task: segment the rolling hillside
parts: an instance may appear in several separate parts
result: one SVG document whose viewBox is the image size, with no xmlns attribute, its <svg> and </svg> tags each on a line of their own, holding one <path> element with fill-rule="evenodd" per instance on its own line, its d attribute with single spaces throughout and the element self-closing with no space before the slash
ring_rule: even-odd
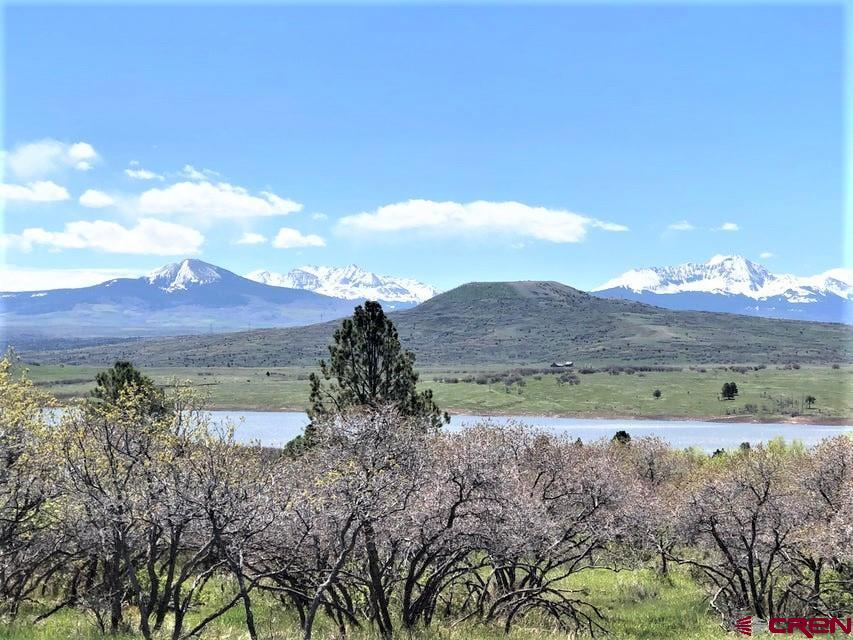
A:
<svg viewBox="0 0 853 640">
<path fill-rule="evenodd" d="M 470 283 L 440 295 L 412 309 L 391 314 L 405 345 L 414 351 L 421 365 L 484 364 L 516 365 L 549 363 L 553 360 L 572 359 L 579 363 L 633 362 L 651 364 L 715 362 L 720 363 L 828 363 L 849 361 L 853 328 L 842 325 L 753 318 L 728 314 L 668 310 L 630 301 L 599 298 L 555 282 Z M 266 366 L 311 365 L 326 354 L 326 347 L 339 321 L 307 326 L 177 338 L 141 340 L 58 350 L 24 352 L 26 361 L 83 364 L 106 364 L 121 357 L 146 366 Z"/>
</svg>

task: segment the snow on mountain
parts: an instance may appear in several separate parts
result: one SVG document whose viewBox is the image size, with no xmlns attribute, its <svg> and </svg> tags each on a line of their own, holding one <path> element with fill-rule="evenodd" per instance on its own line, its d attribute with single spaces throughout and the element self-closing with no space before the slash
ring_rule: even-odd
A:
<svg viewBox="0 0 853 640">
<path fill-rule="evenodd" d="M 439 291 L 428 285 L 412 279 L 379 275 L 365 270 L 355 265 L 335 267 L 307 265 L 294 269 L 285 274 L 263 270 L 252 271 L 244 276 L 248 279 L 274 286 L 308 290 L 328 296 L 350 300 L 361 299 L 379 300 L 393 302 L 420 303 L 436 295 Z"/>
<path fill-rule="evenodd" d="M 196 259 L 188 259 L 159 268 L 139 278 L 118 278 L 87 287 L 0 293 L 0 324 L 9 334 L 31 332 L 35 326 L 42 335 L 69 337 L 93 337 L 172 335 L 243 330 L 249 328 L 299 326 L 332 320 L 350 315 L 354 306 L 351 301 L 325 296 L 312 291 L 270 286 L 244 278 L 226 269 Z"/>
<path fill-rule="evenodd" d="M 208 284 L 221 279 L 222 275 L 217 267 L 199 260 L 191 259 L 186 259 L 179 263 L 172 263 L 151 272 L 145 277 L 149 284 L 156 285 L 161 289 L 167 292 L 173 292 L 179 290 L 187 290 L 190 286 Z"/>
<path fill-rule="evenodd" d="M 718 255 L 703 263 L 688 263 L 667 267 L 655 267 L 631 270 L 601 285 L 594 291 L 608 291 L 614 289 L 624 289 L 635 293 L 648 292 L 657 294 L 702 293 L 729 295 L 741 295 L 758 301 L 780 296 L 792 303 L 810 303 L 828 295 L 849 300 L 853 291 L 853 269 L 835 269 L 814 276 L 802 277 L 786 274 L 773 274 L 763 266 L 738 255 Z"/>
<path fill-rule="evenodd" d="M 812 321 L 853 323 L 853 269 L 833 269 L 817 275 L 804 277 L 787 274 L 774 274 L 761 265 L 737 255 L 727 256 L 718 255 L 703 263 L 687 263 L 675 266 L 638 269 L 631 270 L 597 288 L 594 292 L 601 297 L 626 299 L 675 310 L 714 311 L 764 317 Z"/>
</svg>

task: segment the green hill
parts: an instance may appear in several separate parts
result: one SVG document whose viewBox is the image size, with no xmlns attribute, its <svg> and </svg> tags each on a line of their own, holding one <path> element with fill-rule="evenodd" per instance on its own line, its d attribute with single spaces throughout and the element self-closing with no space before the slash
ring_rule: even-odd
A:
<svg viewBox="0 0 853 640">
<path fill-rule="evenodd" d="M 651 364 L 688 363 L 825 363 L 849 361 L 853 327 L 843 325 L 767 319 L 719 313 L 674 311 L 623 300 L 599 298 L 555 282 L 519 282 L 470 283 L 451 290 L 412 309 L 391 314 L 406 347 L 414 351 L 421 365 L 483 364 L 542 364 L 567 359 L 587 363 L 629 362 Z M 302 327 L 258 330 L 226 334 L 128 341 L 76 348 L 24 352 L 27 361 L 84 364 L 106 364 L 121 357 L 146 366 L 265 366 L 312 365 L 324 354 L 338 321 Z"/>
</svg>

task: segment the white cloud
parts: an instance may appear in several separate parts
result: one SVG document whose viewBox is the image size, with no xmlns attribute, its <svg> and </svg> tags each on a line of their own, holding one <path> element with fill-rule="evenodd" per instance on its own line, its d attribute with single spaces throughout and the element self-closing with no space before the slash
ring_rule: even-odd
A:
<svg viewBox="0 0 853 640">
<path fill-rule="evenodd" d="M 759 257 L 763 259 L 767 259 L 775 257 L 775 254 L 771 252 L 767 251 L 760 253 Z"/>
<path fill-rule="evenodd" d="M 54 250 L 69 249 L 93 249 L 113 253 L 162 255 L 197 254 L 204 240 L 203 235 L 197 230 L 181 225 L 148 218 L 139 220 L 133 228 L 124 227 L 118 223 L 100 220 L 71 222 L 66 224 L 63 231 L 50 231 L 37 227 L 24 229 L 20 234 L 0 234 L 0 247 L 14 248 L 24 251 L 29 251 L 35 246 L 45 246 Z"/>
<path fill-rule="evenodd" d="M 667 228 L 674 231 L 691 231 L 695 229 L 693 224 L 686 220 L 683 220 L 670 224 Z"/>
<path fill-rule="evenodd" d="M 77 170 L 87 171 L 92 168 L 92 163 L 98 159 L 98 155 L 94 149 L 90 144 L 83 142 L 79 142 L 71 145 L 68 150 L 67 155 Z"/>
<path fill-rule="evenodd" d="M 250 232 L 244 232 L 240 238 L 236 242 L 236 244 L 250 245 L 261 244 L 267 242 L 267 238 L 261 234 Z"/>
<path fill-rule="evenodd" d="M 598 220 L 564 210 L 536 207 L 517 202 L 500 202 L 478 201 L 465 204 L 453 202 L 437 202 L 426 200 L 410 200 L 383 206 L 374 211 L 343 217 L 339 223 L 342 228 L 371 232 L 389 232 L 419 229 L 428 229 L 447 234 L 465 232 L 492 232 L 505 233 L 558 243 L 575 243 L 584 239 L 589 228 L 597 228 L 609 231 L 628 231 L 627 226 Z"/>
<path fill-rule="evenodd" d="M 256 195 L 250 194 L 246 189 L 226 183 L 194 182 L 180 182 L 161 189 L 157 188 L 143 192 L 139 198 L 139 209 L 142 213 L 158 215 L 179 214 L 196 216 L 202 218 L 215 218 L 236 219 L 263 216 L 285 215 L 301 210 L 302 205 L 293 201 L 284 199 L 269 191 L 263 191 Z"/>
<path fill-rule="evenodd" d="M 79 203 L 83 206 L 90 208 L 101 208 L 110 206 L 115 203 L 114 199 L 109 195 L 101 191 L 93 189 L 87 189 L 79 198 Z"/>
<path fill-rule="evenodd" d="M 322 213 L 318 212 L 311 215 L 312 220 L 321 221 L 325 220 L 329 217 L 324 213 Z"/>
<path fill-rule="evenodd" d="M 293 228 L 281 227 L 272 243 L 273 247 L 286 249 L 304 247 L 321 247 L 325 246 L 325 241 L 322 237 L 312 234 L 304 235 L 299 231 Z"/>
<path fill-rule="evenodd" d="M 7 184 L 0 184 L 0 200 L 9 201 L 44 202 L 51 202 L 68 200 L 70 196 L 69 192 L 63 187 L 51 181 L 39 181 L 35 182 L 31 182 L 25 185 Z"/>
<path fill-rule="evenodd" d="M 725 222 L 717 229 L 720 231 L 730 232 L 734 232 L 739 230 L 738 224 L 731 222 Z"/>
<path fill-rule="evenodd" d="M 218 173 L 209 169 L 196 169 L 193 165 L 187 164 L 182 168 L 181 174 L 188 179 L 198 181 L 206 181 L 213 177 L 220 175 Z"/>
<path fill-rule="evenodd" d="M 40 177 L 54 173 L 63 169 L 72 168 L 83 171 L 88 171 L 99 158 L 98 153 L 89 143 L 81 142 L 70 144 L 51 139 L 46 139 L 38 141 L 19 145 L 7 154 L 6 163 L 12 173 L 23 179 Z"/>
<path fill-rule="evenodd" d="M 150 180 L 164 180 L 164 176 L 143 168 L 129 168 L 124 170 L 125 174 L 132 179 L 149 181 Z M 137 164 L 133 166 L 138 166 L 138 162 Z"/>
<path fill-rule="evenodd" d="M 7 291 L 32 291 L 61 288 L 75 288 L 89 286 L 117 278 L 136 277 L 143 275 L 144 271 L 140 270 L 117 268 L 100 268 L 90 269 L 80 268 L 58 269 L 39 269 L 10 266 L 0 266 L 0 290 Z"/>
</svg>

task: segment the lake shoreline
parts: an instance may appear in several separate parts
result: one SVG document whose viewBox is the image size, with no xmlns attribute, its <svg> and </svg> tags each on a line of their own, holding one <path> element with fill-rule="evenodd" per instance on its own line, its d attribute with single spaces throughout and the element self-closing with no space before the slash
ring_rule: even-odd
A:
<svg viewBox="0 0 853 640">
<path fill-rule="evenodd" d="M 451 416 L 476 414 L 485 417 L 505 418 L 510 417 L 539 417 L 593 420 L 621 420 L 641 422 L 650 422 L 657 421 L 676 422 L 691 421 L 717 423 L 762 424 L 785 424 L 809 426 L 853 426 L 853 418 L 829 416 L 763 416 L 747 415 L 715 416 L 691 415 L 656 415 L 642 416 L 616 413 L 597 413 L 547 412 L 537 411 L 526 412 L 522 410 L 504 411 L 490 411 L 471 407 L 466 409 L 458 408 L 445 409 Z M 286 412 L 305 412 L 305 407 L 261 407 L 231 406 L 217 404 L 208 409 L 212 411 L 273 413 Z"/>
</svg>

